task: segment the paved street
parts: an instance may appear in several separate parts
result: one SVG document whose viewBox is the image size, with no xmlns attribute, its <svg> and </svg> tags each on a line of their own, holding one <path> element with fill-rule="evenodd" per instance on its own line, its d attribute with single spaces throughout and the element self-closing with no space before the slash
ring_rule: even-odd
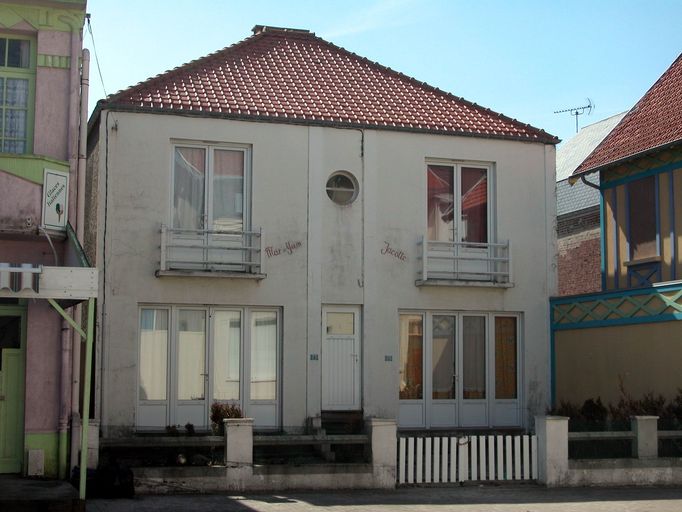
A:
<svg viewBox="0 0 682 512">
<path fill-rule="evenodd" d="M 415 488 L 390 491 L 285 492 L 275 494 L 152 496 L 143 496 L 130 500 L 89 500 L 87 507 L 87 512 L 120 512 L 124 511 L 149 512 L 157 511 L 172 512 L 199 510 L 203 512 L 248 511 L 271 512 L 317 511 L 334 512 L 339 511 L 378 512 L 399 511 L 422 512 L 459 511 L 476 512 L 682 512 L 682 488 L 626 488 L 614 489 L 592 488 L 570 489 L 548 489 L 532 485 L 516 485 L 512 486 L 492 486 L 449 488 Z"/>
</svg>

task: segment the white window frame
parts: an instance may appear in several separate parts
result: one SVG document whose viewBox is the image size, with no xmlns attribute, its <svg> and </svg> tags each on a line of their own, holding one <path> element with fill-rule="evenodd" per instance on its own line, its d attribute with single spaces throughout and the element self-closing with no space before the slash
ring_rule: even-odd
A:
<svg viewBox="0 0 682 512">
<path fill-rule="evenodd" d="M 270 423 L 259 430 L 275 429 L 281 426 L 283 368 L 282 345 L 282 311 L 280 307 L 262 306 L 155 304 L 144 303 L 138 305 L 136 393 L 136 412 L 135 429 L 140 430 L 158 430 L 172 423 L 174 413 L 171 409 L 177 405 L 177 356 L 174 352 L 177 347 L 177 322 L 179 310 L 202 310 L 207 314 L 205 355 L 206 357 L 205 370 L 208 374 L 208 381 L 205 388 L 206 420 L 210 428 L 210 407 L 213 402 L 228 403 L 239 405 L 243 413 L 248 416 L 255 416 L 256 420 L 255 425 L 258 429 L 259 410 L 269 412 Z M 144 400 L 140 398 L 141 321 L 143 308 L 168 311 L 168 330 L 166 371 L 166 400 Z M 215 400 L 213 396 L 214 387 L 213 380 L 214 350 L 214 315 L 216 311 L 239 311 L 241 315 L 240 352 L 240 400 Z M 276 383 L 274 400 L 252 400 L 250 396 L 251 374 L 251 315 L 257 312 L 274 312 L 276 316 Z M 139 425 L 140 409 L 146 406 L 165 407 L 165 422 L 163 426 Z"/>
<path fill-rule="evenodd" d="M 468 160 L 458 160 L 435 158 L 426 158 L 424 167 L 426 180 L 424 192 L 424 198 L 425 212 L 423 233 L 428 233 L 428 165 L 448 166 L 453 168 L 453 172 L 454 188 L 453 192 L 455 213 L 453 221 L 458 237 L 461 231 L 461 167 L 485 168 L 487 171 L 487 203 L 488 231 L 487 235 L 488 243 L 495 243 L 497 240 L 496 199 L 496 166 L 493 162 L 489 162 Z M 462 241 L 455 239 L 454 242 Z"/>
<path fill-rule="evenodd" d="M 175 152 L 177 148 L 188 148 L 205 149 L 205 160 L 204 209 L 203 215 L 202 229 L 210 229 L 213 216 L 213 201 L 212 194 L 213 168 L 214 154 L 215 150 L 241 151 L 244 155 L 244 177 L 242 201 L 242 231 L 249 231 L 251 227 L 251 202 L 252 146 L 247 144 L 229 143 L 202 143 L 195 141 L 176 139 L 171 139 L 170 178 L 170 188 L 168 219 L 167 225 L 176 228 L 174 224 L 175 174 Z"/>
<path fill-rule="evenodd" d="M 460 359 L 463 349 L 461 345 L 463 337 L 463 316 L 484 316 L 486 329 L 486 398 L 481 400 L 486 402 L 486 411 L 487 425 L 477 425 L 490 427 L 501 426 L 521 426 L 524 419 L 522 413 L 525 406 L 523 359 L 524 350 L 523 327 L 523 314 L 519 312 L 487 311 L 439 310 L 434 309 L 424 310 L 407 309 L 398 311 L 398 319 L 402 315 L 422 316 L 423 328 L 422 367 L 423 385 L 422 399 L 398 399 L 399 404 L 404 404 L 415 409 L 421 404 L 422 410 L 422 425 L 409 425 L 402 428 L 439 428 L 432 425 L 431 408 L 435 402 L 457 406 L 456 420 L 458 425 L 451 425 L 452 428 L 464 427 L 463 420 L 460 416 L 464 404 L 470 400 L 459 399 L 463 394 L 463 363 Z M 433 377 L 432 372 L 433 360 L 433 316 L 452 316 L 456 318 L 456 352 L 458 373 L 456 399 L 433 399 Z M 495 317 L 516 317 L 517 399 L 497 399 L 495 395 Z M 494 421 L 495 407 L 511 407 L 517 412 L 517 420 L 514 425 L 497 425 Z M 400 367 L 400 355 L 398 346 L 398 372 Z"/>
</svg>

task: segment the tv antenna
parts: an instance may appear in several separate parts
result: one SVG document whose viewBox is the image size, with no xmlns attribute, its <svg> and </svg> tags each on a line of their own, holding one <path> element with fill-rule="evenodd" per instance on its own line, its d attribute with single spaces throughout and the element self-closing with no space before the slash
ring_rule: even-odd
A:
<svg viewBox="0 0 682 512">
<path fill-rule="evenodd" d="M 586 97 L 587 105 L 560 110 L 554 112 L 555 114 L 568 112 L 575 117 L 576 129 L 577 134 L 579 129 L 578 122 L 578 117 L 586 113 L 590 115 L 595 106 L 592 101 Z"/>
</svg>

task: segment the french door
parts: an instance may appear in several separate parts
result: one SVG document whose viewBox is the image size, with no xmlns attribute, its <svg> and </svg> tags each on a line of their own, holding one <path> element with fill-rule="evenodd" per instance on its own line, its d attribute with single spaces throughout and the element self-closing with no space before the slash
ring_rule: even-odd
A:
<svg viewBox="0 0 682 512">
<path fill-rule="evenodd" d="M 464 427 L 513 426 L 520 424 L 519 379 L 519 328 L 517 316 L 485 313 L 425 312 L 400 314 L 400 392 L 399 425 L 403 427 L 451 428 Z"/>
<path fill-rule="evenodd" d="M 435 242 L 437 251 L 449 253 L 449 257 L 434 258 L 430 264 L 434 273 L 456 274 L 462 279 L 485 279 L 489 277 L 490 267 L 491 216 L 490 166 L 470 164 L 457 164 L 443 165 L 429 164 L 427 168 L 427 237 L 429 242 Z"/>
<path fill-rule="evenodd" d="M 248 236 L 244 234 L 249 225 L 248 192 L 248 173 L 250 153 L 247 148 L 235 147 L 180 145 L 174 147 L 173 168 L 173 194 L 171 244 L 172 251 L 171 260 L 182 261 L 184 268 L 219 270 L 243 270 L 241 263 L 244 259 Z"/>
<path fill-rule="evenodd" d="M 202 308 L 171 306 L 165 308 L 141 307 L 138 412 L 136 423 L 139 430 L 156 430 L 167 425 L 183 425 L 190 423 L 197 429 L 208 429 L 210 404 L 214 401 L 239 405 L 244 414 L 254 418 L 256 427 L 275 428 L 279 425 L 279 395 L 280 325 L 279 310 L 268 308 Z"/>
</svg>

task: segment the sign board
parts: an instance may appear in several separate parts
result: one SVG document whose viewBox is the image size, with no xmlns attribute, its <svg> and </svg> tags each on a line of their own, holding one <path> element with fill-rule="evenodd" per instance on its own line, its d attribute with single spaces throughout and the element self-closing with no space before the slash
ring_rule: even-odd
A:
<svg viewBox="0 0 682 512">
<path fill-rule="evenodd" d="M 68 200 L 68 185 L 69 175 L 66 173 L 45 168 L 44 170 L 43 191 L 42 214 L 42 224 L 46 229 L 61 230 L 65 230 L 67 222 Z"/>
</svg>

